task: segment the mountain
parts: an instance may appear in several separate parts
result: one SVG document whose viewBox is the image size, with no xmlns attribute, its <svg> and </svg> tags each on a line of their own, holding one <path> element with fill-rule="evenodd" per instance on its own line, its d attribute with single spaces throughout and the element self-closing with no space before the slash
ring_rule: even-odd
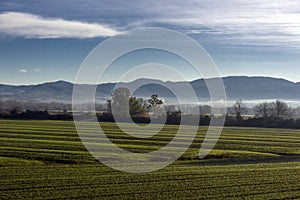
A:
<svg viewBox="0 0 300 200">
<path fill-rule="evenodd" d="M 300 83 L 296 83 L 283 79 L 268 77 L 229 76 L 231 77 L 224 77 L 223 80 L 227 96 L 227 99 L 232 100 L 241 99 L 245 100 L 268 99 L 276 99 L 295 100 L 300 99 Z M 12 99 L 26 101 L 38 101 L 49 102 L 53 101 L 62 102 L 71 102 L 73 88 L 73 84 L 65 81 L 59 81 L 55 82 L 52 82 L 35 85 L 24 85 L 20 86 L 6 85 L 0 85 L 0 99 L 4 100 L 8 99 Z M 97 89 L 96 98 L 99 100 L 105 101 L 111 98 L 112 91 L 115 86 L 119 87 L 138 88 L 132 95 L 140 97 L 149 97 L 153 94 L 157 94 L 162 98 L 176 98 L 169 88 L 176 88 L 184 95 L 184 89 L 182 89 L 185 83 L 181 82 L 163 82 L 159 80 L 143 79 L 139 79 L 128 83 L 107 83 L 98 85 Z M 199 99 L 209 99 L 209 94 L 205 82 L 213 81 L 213 79 L 200 79 L 189 82 Z M 88 90 L 92 85 L 83 85 L 79 86 L 85 88 L 83 92 Z M 139 88 L 138 87 L 143 83 L 149 83 Z"/>
</svg>

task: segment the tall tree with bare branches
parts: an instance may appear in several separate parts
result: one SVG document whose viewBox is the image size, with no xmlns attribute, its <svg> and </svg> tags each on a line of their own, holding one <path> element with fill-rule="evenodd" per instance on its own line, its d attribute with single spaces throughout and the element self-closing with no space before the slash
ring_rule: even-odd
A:
<svg viewBox="0 0 300 200">
<path fill-rule="evenodd" d="M 247 109 L 247 105 L 241 100 L 238 100 L 232 107 L 231 109 L 233 113 L 234 113 L 237 121 L 241 121 L 243 118 L 242 119 L 242 114 L 244 114 L 245 113 Z"/>
</svg>

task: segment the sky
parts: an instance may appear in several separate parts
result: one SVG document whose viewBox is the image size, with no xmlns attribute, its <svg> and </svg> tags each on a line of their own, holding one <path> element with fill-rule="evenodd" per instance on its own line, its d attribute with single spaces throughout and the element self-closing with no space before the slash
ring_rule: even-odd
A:
<svg viewBox="0 0 300 200">
<path fill-rule="evenodd" d="M 114 0 L 53 0 L 49 1 L 31 0 L 0 0 L 0 84 L 11 84 L 15 85 L 32 84 L 61 80 L 74 82 L 79 67 L 91 50 L 104 40 L 122 34 L 126 31 L 134 28 L 149 27 L 159 27 L 172 29 L 187 35 L 201 44 L 211 57 L 219 69 L 221 76 L 236 76 L 240 75 L 253 76 L 268 76 L 286 79 L 295 82 L 300 82 L 300 1 L 296 0 L 279 1 L 275 0 L 234 0 L 230 1 L 214 0 L 163 0 L 159 1 L 141 0 L 120 1 Z M 149 55 L 155 60 L 159 60 L 178 67 L 187 72 L 184 76 L 189 80 L 197 78 L 184 62 L 172 55 L 161 54 L 147 50 L 139 52 L 119 60 L 110 72 L 107 82 L 115 82 L 113 74 L 123 67 L 150 62 Z M 137 59 L 139 62 L 130 62 Z"/>
</svg>

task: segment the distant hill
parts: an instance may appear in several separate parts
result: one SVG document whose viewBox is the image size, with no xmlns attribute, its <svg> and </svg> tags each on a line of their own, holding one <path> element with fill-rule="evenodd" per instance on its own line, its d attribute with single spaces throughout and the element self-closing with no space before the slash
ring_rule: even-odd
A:
<svg viewBox="0 0 300 200">
<path fill-rule="evenodd" d="M 282 79 L 267 77 L 229 76 L 231 77 L 224 77 L 223 79 L 227 95 L 227 99 L 232 100 L 241 99 L 245 100 L 268 99 L 273 99 L 300 100 L 300 83 L 295 83 Z M 0 85 L 0 99 L 11 99 L 27 101 L 39 101 L 48 102 L 52 101 L 63 102 L 71 102 L 72 96 L 73 84 L 69 82 L 61 81 L 52 82 L 35 85 L 18 86 L 8 85 Z M 162 83 L 169 87 L 175 87 L 179 88 L 183 86 L 183 82 L 164 82 L 157 80 L 150 80 L 155 83 L 145 85 L 136 90 L 133 95 L 140 97 L 148 97 L 153 94 L 157 94 L 163 98 L 174 98 L 174 94 L 168 89 L 160 85 Z M 114 83 L 106 83 L 104 84 L 100 84 L 97 89 L 97 99 L 104 101 L 111 98 L 112 91 L 116 84 Z M 204 79 L 199 79 L 190 82 L 191 85 L 200 99 L 209 99 L 209 95 L 207 89 Z M 132 82 L 119 84 L 122 86 L 134 86 L 149 81 L 148 79 L 140 79 Z M 90 85 L 80 85 L 83 87 L 90 87 Z M 207 82 L 213 79 L 206 79 Z"/>
</svg>

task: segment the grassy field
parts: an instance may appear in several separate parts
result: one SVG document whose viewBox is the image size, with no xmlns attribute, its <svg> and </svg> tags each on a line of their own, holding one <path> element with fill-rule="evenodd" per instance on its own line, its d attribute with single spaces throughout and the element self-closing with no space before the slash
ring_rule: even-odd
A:
<svg viewBox="0 0 300 200">
<path fill-rule="evenodd" d="M 73 122 L 59 121 L 18 121 L 0 120 L 0 199 L 295 199 L 300 198 L 300 130 L 225 127 L 221 136 L 215 148 L 205 160 L 196 159 L 207 127 L 199 127 L 198 133 L 192 145 L 180 159 L 166 168 L 154 172 L 142 174 L 133 174 L 116 171 L 100 163 L 86 151 L 77 134 Z M 167 144 L 173 137 L 178 127 L 172 125 L 166 126 L 159 134 L 147 139 L 137 139 L 120 131 L 114 123 L 100 123 L 109 138 L 119 146 L 133 152 L 147 152 L 155 150 Z"/>
</svg>

